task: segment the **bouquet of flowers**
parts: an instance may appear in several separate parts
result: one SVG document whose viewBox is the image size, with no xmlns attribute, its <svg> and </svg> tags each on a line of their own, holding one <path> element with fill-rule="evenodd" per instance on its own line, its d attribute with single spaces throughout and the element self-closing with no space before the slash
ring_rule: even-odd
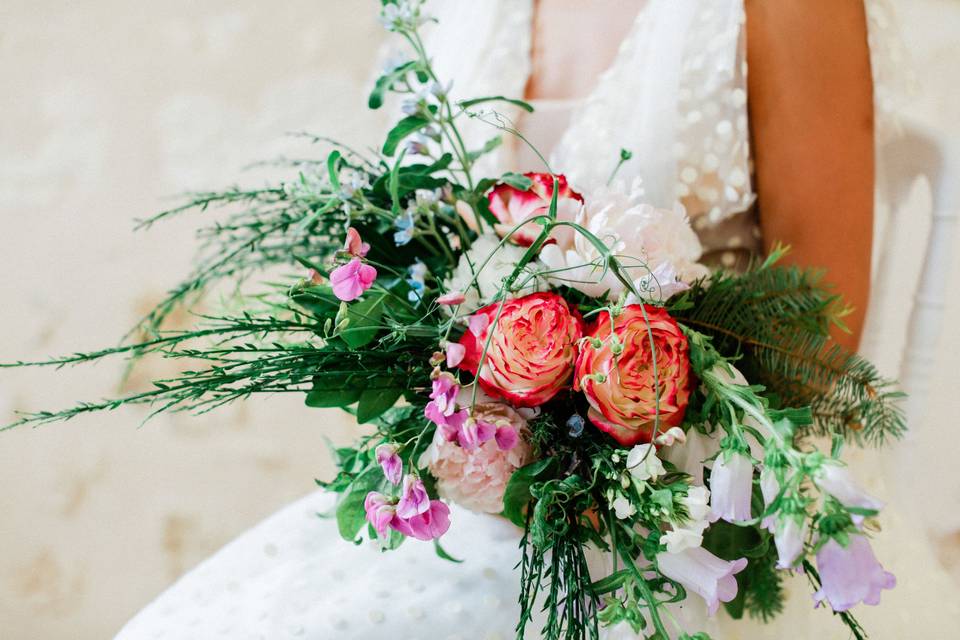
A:
<svg viewBox="0 0 960 640">
<path fill-rule="evenodd" d="M 712 272 L 698 263 L 701 249 L 682 209 L 660 210 L 645 203 L 641 187 L 617 182 L 588 194 L 552 172 L 474 176 L 476 161 L 514 130 L 490 115 L 499 101 L 530 110 L 524 102 L 497 96 L 454 102 L 433 69 L 421 39 L 419 3 L 383 0 L 382 21 L 410 45 L 411 57 L 391 64 L 370 95 L 369 107 L 380 108 L 390 93 L 402 101 L 403 115 L 373 158 L 335 142 L 323 161 L 300 163 L 297 179 L 274 187 L 198 194 L 182 207 L 156 215 L 143 225 L 193 209 L 204 211 L 223 205 L 227 216 L 199 232 L 204 245 L 195 272 L 141 322 L 139 339 L 119 347 L 19 366 L 86 362 L 117 353 L 137 358 L 152 353 L 202 364 L 138 394 L 57 411 L 23 415 L 17 424 L 40 424 L 141 402 L 161 411 L 207 411 L 253 394 L 302 392 L 309 407 L 341 407 L 375 428 L 353 447 L 334 450 L 340 473 L 324 486 L 340 495 L 335 518 L 345 540 L 373 539 L 389 551 L 411 539 L 439 543 L 454 522 L 447 503 L 506 517 L 522 529 L 520 638 L 541 609 L 544 638 L 598 638 L 602 626 L 627 625 L 644 638 L 707 638 L 696 629 L 670 629 L 672 604 L 699 596 L 714 613 L 722 602 L 732 615 L 774 616 L 782 608 L 781 573 L 800 570 L 858 639 L 866 636 L 848 610 L 857 603 L 875 604 L 895 580 L 874 557 L 867 537 L 880 503 L 858 487 L 839 458 L 845 443 L 881 445 L 905 429 L 897 394 L 870 363 L 830 342 L 829 329 L 841 323 L 845 306 L 821 286 L 818 272 L 778 265 L 782 248 L 740 274 Z M 166 315 L 219 282 L 239 285 L 268 272 L 271 284 L 230 304 L 237 311 L 206 315 L 192 331 L 164 330 Z M 480 150 L 466 147 L 457 125 L 466 118 L 488 119 L 500 131 Z M 601 576 L 587 563 L 590 553 L 602 554 L 613 563 Z M 300 269 L 278 286 L 277 267 Z"/>
</svg>

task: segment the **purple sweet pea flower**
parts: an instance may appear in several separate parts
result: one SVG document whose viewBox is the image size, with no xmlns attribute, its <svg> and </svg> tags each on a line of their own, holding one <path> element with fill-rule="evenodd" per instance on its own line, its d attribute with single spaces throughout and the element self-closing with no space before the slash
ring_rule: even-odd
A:
<svg viewBox="0 0 960 640">
<path fill-rule="evenodd" d="M 430 508 L 430 500 L 422 480 L 412 475 L 406 475 L 403 480 L 402 495 L 396 507 L 396 512 L 398 517 L 403 520 L 407 520 L 425 512 Z"/>
<path fill-rule="evenodd" d="M 664 575 L 680 583 L 685 587 L 703 597 L 707 604 L 710 615 L 715 614 L 721 602 L 730 602 L 736 597 L 738 588 L 735 576 L 747 566 L 747 561 L 744 557 L 731 562 L 720 559 L 701 547 L 691 547 L 677 553 L 660 553 L 657 557 L 657 563 L 660 570 Z"/>
<path fill-rule="evenodd" d="M 421 513 L 409 518 L 395 518 L 392 524 L 393 528 L 405 536 L 427 541 L 439 538 L 449 529 L 450 522 L 449 517 L 449 509 L 447 505 L 439 500 L 431 500 L 428 505 L 427 509 Z"/>
<path fill-rule="evenodd" d="M 395 500 L 378 492 L 371 491 L 367 495 L 364 502 L 364 506 L 367 521 L 371 523 L 380 536 L 385 535 L 388 527 L 394 521 L 396 513 L 396 507 Z"/>
<path fill-rule="evenodd" d="M 862 535 L 855 534 L 850 536 L 849 543 L 845 548 L 832 538 L 817 552 L 817 565 L 821 580 L 821 589 L 813 596 L 817 602 L 828 601 L 834 611 L 841 612 L 849 609 L 860 602 L 869 605 L 879 605 L 882 589 L 892 589 L 897 583 L 894 575 L 885 571 L 877 560 L 867 539 Z"/>
<path fill-rule="evenodd" d="M 384 474 L 388 481 L 395 485 L 400 483 L 402 474 L 402 462 L 393 444 L 381 444 L 375 450 L 375 458 L 377 462 L 383 470 Z"/>
<path fill-rule="evenodd" d="M 751 502 L 753 471 L 753 465 L 749 457 L 739 452 L 722 452 L 714 464 L 710 479 L 712 518 L 725 520 L 732 523 L 751 519 Z"/>
</svg>

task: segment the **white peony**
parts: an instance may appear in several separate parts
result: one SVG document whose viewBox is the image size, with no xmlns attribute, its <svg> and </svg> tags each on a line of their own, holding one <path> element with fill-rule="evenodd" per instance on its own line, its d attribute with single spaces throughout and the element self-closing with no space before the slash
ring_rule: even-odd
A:
<svg viewBox="0 0 960 640">
<path fill-rule="evenodd" d="M 493 233 L 486 233 L 475 239 L 470 248 L 462 255 L 456 268 L 446 283 L 447 291 L 462 291 L 466 299 L 460 308 L 460 313 L 468 313 L 490 303 L 499 291 L 505 278 L 509 277 L 527 249 L 507 242 L 499 247 L 501 240 Z M 536 291 L 536 280 L 532 279 L 523 292 L 516 292 L 512 295 L 525 295 Z M 538 270 L 536 263 L 530 263 L 526 269 Z M 521 274 L 518 284 L 523 282 L 526 276 Z M 476 282 L 471 285 L 476 274 Z"/>
<path fill-rule="evenodd" d="M 644 202 L 639 181 L 634 181 L 629 190 L 622 181 L 610 187 L 603 187 L 587 195 L 576 221 L 604 243 L 617 258 L 644 299 L 651 301 L 661 301 L 684 289 L 688 283 L 708 275 L 708 269 L 697 262 L 702 254 L 702 248 L 683 209 L 679 207 L 672 210 L 658 209 Z M 599 249 L 581 233 L 576 233 L 572 243 L 547 245 L 541 250 L 540 259 L 554 273 L 550 276 L 556 284 L 565 284 L 596 298 L 608 290 L 609 297 L 614 300 L 627 288 L 610 270 L 603 274 L 603 262 Z"/>
</svg>

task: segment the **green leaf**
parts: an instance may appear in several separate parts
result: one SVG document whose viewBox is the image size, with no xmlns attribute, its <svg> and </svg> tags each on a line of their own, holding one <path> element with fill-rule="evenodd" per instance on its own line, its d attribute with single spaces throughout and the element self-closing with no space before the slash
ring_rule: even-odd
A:
<svg viewBox="0 0 960 640">
<path fill-rule="evenodd" d="M 457 105 L 463 109 L 467 109 L 478 104 L 490 102 L 505 102 L 517 106 L 530 113 L 534 112 L 534 107 L 530 104 L 522 100 L 509 98 L 501 95 L 477 98 L 459 102 Z"/>
<path fill-rule="evenodd" d="M 354 389 L 328 388 L 315 386 L 306 396 L 305 404 L 310 407 L 317 408 L 340 408 L 345 407 L 359 400 L 361 396 L 361 390 L 358 388 Z"/>
<path fill-rule="evenodd" d="M 341 331 L 339 335 L 349 347 L 356 349 L 364 346 L 373 340 L 380 330 L 380 323 L 383 315 L 385 294 L 366 297 L 349 305 L 346 316 L 349 320 L 347 327 Z"/>
<path fill-rule="evenodd" d="M 404 74 L 417 68 L 417 61 L 410 61 L 399 65 L 390 71 L 378 78 L 372 91 L 368 99 L 368 108 L 376 110 L 383 106 L 385 93 L 390 90 L 394 82 L 400 79 Z"/>
<path fill-rule="evenodd" d="M 532 498 L 530 487 L 539 480 L 551 476 L 556 465 L 556 460 L 552 458 L 545 458 L 516 470 L 510 478 L 504 492 L 504 508 L 502 515 L 521 527 L 525 526 L 526 520 L 524 511 Z"/>
<path fill-rule="evenodd" d="M 379 489 L 384 476 L 377 465 L 369 468 L 353 481 L 338 503 L 336 510 L 336 519 L 339 532 L 342 538 L 348 541 L 354 541 L 366 522 L 366 515 L 363 504 L 368 493 Z"/>
<path fill-rule="evenodd" d="M 403 393 L 404 389 L 402 386 L 383 388 L 378 384 L 376 388 L 362 390 L 359 394 L 359 402 L 356 417 L 358 422 L 362 424 L 371 422 L 392 407 Z"/>
<path fill-rule="evenodd" d="M 485 143 L 481 149 L 473 151 L 467 153 L 467 158 L 472 162 L 484 155 L 491 152 L 502 144 L 502 136 L 497 136 L 492 138 Z"/>
<path fill-rule="evenodd" d="M 333 150 L 329 155 L 327 161 L 327 167 L 330 181 L 333 188 L 334 192 L 338 192 L 341 190 L 341 186 L 338 175 L 338 163 L 341 157 L 341 154 L 339 150 Z"/>
<path fill-rule="evenodd" d="M 385 156 L 392 157 L 403 139 L 429 124 L 429 120 L 422 116 L 412 115 L 406 117 L 399 122 L 394 127 L 387 135 L 382 151 Z"/>
<path fill-rule="evenodd" d="M 445 560 L 455 563 L 462 563 L 463 560 L 452 557 L 440 544 L 439 540 L 435 539 L 434 542 L 434 546 L 437 556 Z"/>
<path fill-rule="evenodd" d="M 502 176 L 500 181 L 522 191 L 527 191 L 533 186 L 533 181 L 529 178 L 521 174 L 514 173 L 507 173 Z"/>
<path fill-rule="evenodd" d="M 765 554 L 768 546 L 768 537 L 753 526 L 740 526 L 722 521 L 717 521 L 704 532 L 703 547 L 724 560 L 731 561 L 743 557 L 758 557 Z"/>
</svg>

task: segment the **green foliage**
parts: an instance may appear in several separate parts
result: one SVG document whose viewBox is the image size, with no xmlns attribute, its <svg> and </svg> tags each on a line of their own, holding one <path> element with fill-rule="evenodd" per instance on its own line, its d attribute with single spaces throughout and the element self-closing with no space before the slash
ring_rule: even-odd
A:
<svg viewBox="0 0 960 640">
<path fill-rule="evenodd" d="M 349 347 L 356 349 L 368 345 L 381 330 L 381 320 L 384 314 L 387 294 L 366 296 L 354 303 L 347 306 L 346 318 L 347 322 L 338 335 Z"/>
<path fill-rule="evenodd" d="M 738 365 L 749 380 L 766 387 L 767 392 L 783 406 L 810 406 L 814 417 L 813 432 L 820 434 L 841 434 L 852 440 L 880 445 L 892 438 L 900 437 L 905 429 L 904 415 L 898 401 L 903 396 L 869 362 L 832 341 L 829 335 L 830 326 L 839 325 L 845 312 L 838 299 L 824 290 L 819 273 L 792 267 L 780 267 L 770 260 L 739 275 L 717 275 L 707 284 L 697 286 L 674 304 L 674 313 L 685 324 L 713 338 L 713 346 L 725 357 L 740 357 Z"/>
<path fill-rule="evenodd" d="M 769 545 L 764 556 L 751 559 L 746 569 L 737 575 L 738 585 L 744 595 L 744 607 L 751 617 L 766 623 L 783 611 L 785 596 L 783 588 L 783 572 L 777 568 L 777 556 L 776 549 L 773 545 Z"/>
<path fill-rule="evenodd" d="M 392 90 L 395 84 L 402 80 L 409 73 L 415 71 L 420 67 L 418 61 L 409 61 L 398 65 L 385 74 L 378 78 L 372 91 L 368 99 L 368 108 L 376 110 L 383 106 L 386 93 Z"/>
<path fill-rule="evenodd" d="M 394 126 L 387 135 L 382 151 L 385 156 L 392 157 L 395 153 L 400 143 L 408 136 L 422 129 L 430 123 L 429 119 L 423 116 L 417 115 L 411 115 L 403 119 Z"/>
<path fill-rule="evenodd" d="M 401 378 L 393 377 L 384 377 L 378 386 L 365 388 L 360 393 L 357 407 L 356 418 L 359 423 L 368 423 L 375 419 L 391 408 L 404 393 L 406 380 Z"/>
<path fill-rule="evenodd" d="M 533 462 L 515 471 L 509 480 L 505 489 L 503 501 L 504 505 L 503 515 L 520 527 L 524 527 L 527 519 L 526 509 L 532 498 L 531 486 L 536 482 L 556 475 L 558 465 L 556 459 L 548 457 Z"/>
</svg>

